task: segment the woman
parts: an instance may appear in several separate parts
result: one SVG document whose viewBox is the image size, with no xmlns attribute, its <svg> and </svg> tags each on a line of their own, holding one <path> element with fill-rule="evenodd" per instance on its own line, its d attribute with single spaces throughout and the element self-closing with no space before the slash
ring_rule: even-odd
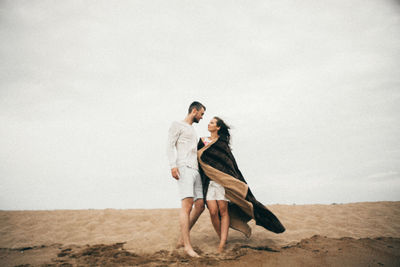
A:
<svg viewBox="0 0 400 267">
<path fill-rule="evenodd" d="M 206 203 L 209 210 L 212 224 L 220 239 L 220 243 L 218 248 L 218 252 L 222 252 L 224 250 L 228 234 L 229 226 L 228 200 L 225 196 L 225 190 L 223 186 L 212 180 L 204 180 L 203 187 Z M 216 139 L 221 138 L 226 139 L 229 144 L 229 137 L 230 139 L 229 127 L 220 118 L 214 117 L 208 125 L 208 130 L 212 136 L 208 137 L 202 137 L 201 142 L 206 146 Z"/>
<path fill-rule="evenodd" d="M 207 138 L 200 138 L 198 145 L 198 158 L 200 172 L 202 179 L 205 201 L 209 210 L 213 226 L 220 238 L 220 243 L 217 251 L 222 252 L 225 246 L 228 234 L 229 227 L 242 232 L 249 238 L 251 234 L 251 230 L 247 223 L 252 219 L 256 220 L 256 224 L 276 233 L 283 233 L 285 229 L 276 216 L 261 203 L 256 200 L 241 173 L 237 165 L 230 148 L 230 135 L 229 128 L 221 118 L 215 116 L 210 122 L 208 126 L 211 136 Z"/>
</svg>

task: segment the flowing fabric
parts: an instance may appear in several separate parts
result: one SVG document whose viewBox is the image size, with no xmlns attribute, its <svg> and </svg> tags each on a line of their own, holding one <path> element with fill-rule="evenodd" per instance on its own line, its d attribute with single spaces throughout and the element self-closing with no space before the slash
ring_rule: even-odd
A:
<svg viewBox="0 0 400 267">
<path fill-rule="evenodd" d="M 281 233 L 285 231 L 284 227 L 276 216 L 255 198 L 237 166 L 235 159 L 227 141 L 220 137 L 206 145 L 200 140 L 198 144 L 198 158 L 203 187 L 204 198 L 206 197 L 209 183 L 211 179 L 225 188 L 225 196 L 230 200 L 228 208 L 230 219 L 230 227 L 243 233 L 249 238 L 251 234 L 251 229 L 247 223 L 253 218 L 257 224 L 275 233 Z"/>
</svg>

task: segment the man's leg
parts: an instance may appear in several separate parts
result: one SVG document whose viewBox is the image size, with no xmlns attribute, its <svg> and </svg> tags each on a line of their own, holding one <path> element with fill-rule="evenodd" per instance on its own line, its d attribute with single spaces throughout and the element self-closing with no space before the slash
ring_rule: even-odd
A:
<svg viewBox="0 0 400 267">
<path fill-rule="evenodd" d="M 190 214 L 192 209 L 193 203 L 193 198 L 186 198 L 182 200 L 182 205 L 180 213 L 180 219 L 181 233 L 183 241 L 184 249 L 187 254 L 192 257 L 199 257 L 199 256 L 193 249 L 190 242 L 189 228 L 190 226 Z"/>
<path fill-rule="evenodd" d="M 204 210 L 203 188 L 200 174 L 197 170 L 196 172 L 196 176 L 194 184 L 194 197 L 195 201 L 194 204 L 194 208 L 190 216 L 190 229 L 191 229 L 198 219 L 201 214 Z"/>
<path fill-rule="evenodd" d="M 189 229 L 191 229 L 197 221 L 200 216 L 204 210 L 204 200 L 202 199 L 197 199 L 194 203 L 194 208 L 190 214 L 190 225 Z"/>
<path fill-rule="evenodd" d="M 189 231 L 190 231 L 204 210 L 204 200 L 202 199 L 197 199 L 194 203 L 194 207 L 190 213 L 189 226 Z M 184 246 L 183 238 L 182 235 L 181 235 L 177 244 L 177 248 Z"/>
</svg>

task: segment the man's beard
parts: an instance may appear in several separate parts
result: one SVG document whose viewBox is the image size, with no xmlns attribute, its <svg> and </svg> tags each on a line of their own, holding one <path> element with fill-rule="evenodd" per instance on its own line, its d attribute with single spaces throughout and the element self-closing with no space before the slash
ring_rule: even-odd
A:
<svg viewBox="0 0 400 267">
<path fill-rule="evenodd" d="M 193 121 L 194 123 L 198 123 L 200 121 L 195 117 L 194 116 Z"/>
</svg>

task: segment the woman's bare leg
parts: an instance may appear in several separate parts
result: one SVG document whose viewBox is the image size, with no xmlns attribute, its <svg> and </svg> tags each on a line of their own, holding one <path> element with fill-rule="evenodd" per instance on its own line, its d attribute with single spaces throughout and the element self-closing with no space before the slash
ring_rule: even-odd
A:
<svg viewBox="0 0 400 267">
<path fill-rule="evenodd" d="M 218 252 L 222 252 L 224 251 L 228 235 L 230 220 L 228 210 L 228 201 L 218 200 L 217 203 L 221 217 L 220 228 L 220 243 L 218 248 Z"/>
<path fill-rule="evenodd" d="M 211 221 L 214 228 L 219 237 L 220 239 L 221 237 L 221 224 L 219 216 L 217 200 L 207 200 L 207 206 L 209 210 L 210 214 Z"/>
</svg>

